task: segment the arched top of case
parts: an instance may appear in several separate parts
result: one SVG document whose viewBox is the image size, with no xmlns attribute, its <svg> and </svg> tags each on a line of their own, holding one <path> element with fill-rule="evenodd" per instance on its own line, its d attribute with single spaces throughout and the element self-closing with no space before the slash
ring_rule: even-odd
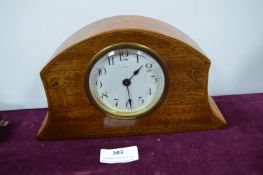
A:
<svg viewBox="0 0 263 175">
<path fill-rule="evenodd" d="M 96 35 L 106 32 L 110 31 L 126 29 L 135 30 L 143 30 L 158 33 L 178 40 L 188 45 L 199 52 L 204 55 L 204 54 L 198 45 L 189 37 L 181 31 L 173 26 L 167 23 L 154 19 L 141 16 L 125 15 L 123 16 L 116 16 L 103 19 L 92 23 L 84 27 L 73 34 L 69 38 L 63 42 L 55 52 L 52 57 L 53 58 L 66 49 L 75 44 L 81 41 Z"/>
</svg>

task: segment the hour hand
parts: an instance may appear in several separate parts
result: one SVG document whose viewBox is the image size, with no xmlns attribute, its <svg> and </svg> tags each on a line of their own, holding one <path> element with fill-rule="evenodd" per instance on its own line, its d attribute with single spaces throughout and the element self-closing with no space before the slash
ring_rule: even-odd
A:
<svg viewBox="0 0 263 175">
<path fill-rule="evenodd" d="M 138 69 L 133 72 L 133 74 L 129 79 L 131 80 L 134 76 L 138 74 L 140 70 L 143 66 L 140 66 Z"/>
</svg>

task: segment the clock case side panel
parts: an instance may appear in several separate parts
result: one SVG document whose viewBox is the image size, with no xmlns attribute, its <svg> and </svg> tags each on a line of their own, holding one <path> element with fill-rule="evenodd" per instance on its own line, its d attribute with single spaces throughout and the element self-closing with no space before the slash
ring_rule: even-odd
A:
<svg viewBox="0 0 263 175">
<path fill-rule="evenodd" d="M 45 77 L 45 75 L 44 71 L 42 71 L 40 72 L 40 76 L 42 83 L 42 84 L 44 88 L 47 100 L 48 106 L 48 111 L 47 111 L 45 116 L 39 129 L 37 133 L 37 138 L 38 140 L 42 140 L 42 138 L 45 138 L 46 133 L 48 133 L 50 129 L 49 128 L 50 124 L 49 126 L 50 120 L 49 111 L 52 107 L 51 108 L 51 103 L 48 93 L 48 89 Z M 47 67 L 47 66 L 48 65 L 44 66 Z"/>
<path fill-rule="evenodd" d="M 50 87 L 48 86 L 53 86 L 55 87 L 60 85 L 60 82 L 56 79 L 53 80 L 48 77 L 50 77 L 48 73 L 45 72 L 48 72 L 50 69 L 51 65 L 49 64 L 45 66 L 45 70 L 44 68 L 40 73 L 40 76 L 43 84 L 47 100 L 48 106 L 48 110 L 37 133 L 37 139 L 40 140 L 49 140 L 51 137 L 50 138 L 50 134 L 51 136 L 54 128 L 52 124 L 53 123 L 55 123 L 54 119 L 56 119 L 56 111 L 54 109 L 52 104 L 56 103 L 50 96 L 49 89 Z M 55 114 L 53 118 L 53 116 L 52 114 Z"/>
</svg>

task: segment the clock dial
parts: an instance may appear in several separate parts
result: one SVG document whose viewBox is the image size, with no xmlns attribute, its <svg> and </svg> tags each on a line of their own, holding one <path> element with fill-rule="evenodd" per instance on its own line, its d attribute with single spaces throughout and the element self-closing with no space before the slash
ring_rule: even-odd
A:
<svg viewBox="0 0 263 175">
<path fill-rule="evenodd" d="M 131 48 L 123 48 L 119 49 L 110 50 L 95 59 L 95 61 L 90 70 L 87 83 L 88 83 L 88 90 L 93 101 L 96 105 L 110 116 L 120 118 L 133 118 L 139 115 L 141 115 L 149 111 L 157 105 L 164 93 L 165 85 L 165 75 L 163 67 L 157 57 L 157 55 L 150 54 L 143 50 Z"/>
</svg>

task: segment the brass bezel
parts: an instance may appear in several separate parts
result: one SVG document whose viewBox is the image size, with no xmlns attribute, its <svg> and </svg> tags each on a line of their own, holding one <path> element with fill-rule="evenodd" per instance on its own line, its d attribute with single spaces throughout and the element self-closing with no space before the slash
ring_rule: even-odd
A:
<svg viewBox="0 0 263 175">
<path fill-rule="evenodd" d="M 98 52 L 91 60 L 87 67 L 85 74 L 84 83 L 85 91 L 90 101 L 99 111 L 108 116 L 111 117 L 119 119 L 134 119 L 140 117 L 153 111 L 158 107 L 165 98 L 166 95 L 168 91 L 168 83 L 169 83 L 167 67 L 166 66 L 163 62 L 160 56 L 154 51 L 148 47 L 137 43 L 117 43 L 119 44 L 114 44 L 107 47 L 106 47 Z M 117 113 L 113 110 L 107 106 L 100 103 L 97 99 L 93 98 L 93 97 L 90 91 L 89 81 L 90 73 L 94 65 L 97 61 L 99 59 L 103 56 L 111 51 L 121 49 L 135 49 L 140 50 L 150 55 L 154 59 L 157 61 L 163 71 L 164 77 L 164 89 L 162 94 L 160 98 L 155 102 L 153 106 L 150 106 L 138 111 L 134 112 L 123 112 L 125 113 L 117 112 Z"/>
</svg>

